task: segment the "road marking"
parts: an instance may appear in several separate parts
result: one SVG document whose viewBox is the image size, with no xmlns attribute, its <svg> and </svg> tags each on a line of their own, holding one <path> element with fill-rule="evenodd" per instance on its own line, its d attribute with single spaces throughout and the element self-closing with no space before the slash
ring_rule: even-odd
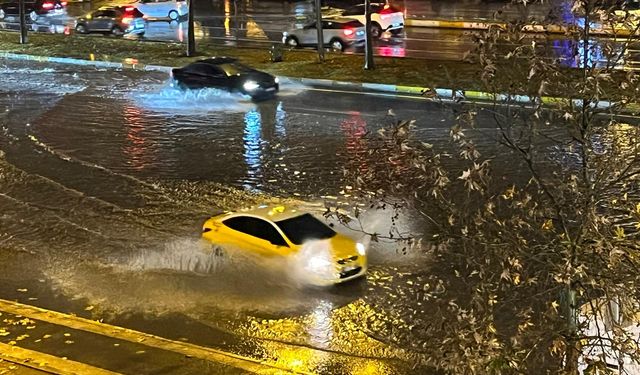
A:
<svg viewBox="0 0 640 375">
<path fill-rule="evenodd" d="M 110 371 L 78 362 L 60 358 L 47 354 L 11 345 L 0 343 L 0 359 L 43 372 L 60 375 L 119 375 L 118 373 Z"/>
<path fill-rule="evenodd" d="M 88 332 L 163 350 L 179 353 L 196 358 L 219 363 L 258 374 L 294 374 L 298 373 L 282 367 L 255 359 L 189 343 L 171 340 L 150 334 L 112 325 L 37 307 L 0 299 L 0 311 L 23 316 L 28 318 Z"/>
</svg>

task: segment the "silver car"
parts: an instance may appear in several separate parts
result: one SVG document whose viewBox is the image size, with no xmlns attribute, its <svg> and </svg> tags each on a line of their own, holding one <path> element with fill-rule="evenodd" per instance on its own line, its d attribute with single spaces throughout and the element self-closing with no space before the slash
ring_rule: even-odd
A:
<svg viewBox="0 0 640 375">
<path fill-rule="evenodd" d="M 322 20 L 323 36 L 323 44 L 330 47 L 335 50 L 343 51 L 347 47 L 351 45 L 364 42 L 365 36 L 365 27 L 360 21 L 347 18 L 325 18 Z M 291 29 L 284 32 L 282 40 L 284 44 L 290 47 L 296 48 L 304 46 L 317 46 L 318 40 L 316 22 L 311 22 L 303 27 L 295 29 Z"/>
<path fill-rule="evenodd" d="M 96 10 L 78 18 L 75 23 L 75 29 L 77 33 L 83 34 L 95 32 L 107 33 L 111 33 L 117 36 L 121 36 L 127 34 L 134 34 L 142 36 L 145 32 L 145 23 L 144 16 L 139 10 L 134 7 L 128 6 L 117 6 L 113 7 L 102 7 Z"/>
</svg>

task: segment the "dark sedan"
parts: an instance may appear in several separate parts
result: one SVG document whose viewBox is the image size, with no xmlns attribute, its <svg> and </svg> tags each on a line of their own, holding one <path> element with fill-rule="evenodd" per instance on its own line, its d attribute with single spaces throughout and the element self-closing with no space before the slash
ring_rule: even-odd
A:
<svg viewBox="0 0 640 375">
<path fill-rule="evenodd" d="M 61 16 L 66 15 L 66 11 L 67 1 L 63 0 L 44 0 L 28 1 L 25 1 L 25 13 L 33 22 L 37 21 L 40 17 L 47 16 Z M 6 17 L 19 17 L 19 1 L 9 1 L 0 3 L 0 20 L 2 20 Z"/>
<path fill-rule="evenodd" d="M 238 92 L 250 96 L 255 100 L 267 99 L 274 96 L 279 91 L 279 83 L 277 78 L 267 73 L 259 71 L 239 63 L 237 59 L 226 57 L 216 57 L 202 60 L 189 64 L 181 68 L 176 68 L 172 70 L 172 76 L 178 87 L 190 89 L 215 88 L 222 89 L 232 92 Z"/>
</svg>

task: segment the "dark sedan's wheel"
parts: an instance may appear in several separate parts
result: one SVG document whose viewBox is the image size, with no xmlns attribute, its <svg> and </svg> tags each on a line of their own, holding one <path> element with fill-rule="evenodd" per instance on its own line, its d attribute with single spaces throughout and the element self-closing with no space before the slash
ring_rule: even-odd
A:
<svg viewBox="0 0 640 375">
<path fill-rule="evenodd" d="M 4 10 L 0 8 L 0 20 L 3 20 L 5 18 L 5 14 Z"/>
<path fill-rule="evenodd" d="M 400 29 L 395 29 L 390 31 L 392 35 L 397 37 L 398 36 L 402 35 L 403 31 L 404 31 L 403 28 L 398 28 Z"/>
<path fill-rule="evenodd" d="M 332 50 L 343 52 L 345 48 L 346 47 L 344 42 L 341 40 L 337 38 L 330 40 L 330 46 Z"/>
<path fill-rule="evenodd" d="M 172 10 L 168 13 L 168 17 L 169 19 L 174 21 L 178 19 L 179 18 L 179 14 L 176 10 Z"/>
<path fill-rule="evenodd" d="M 32 22 L 36 22 L 38 20 L 39 16 L 35 11 L 31 11 L 33 12 L 30 12 L 29 16 Z"/>
<path fill-rule="evenodd" d="M 111 30 L 111 34 L 115 36 L 120 36 L 124 35 L 124 31 L 119 27 L 117 26 L 113 26 Z"/>
<path fill-rule="evenodd" d="M 381 37 L 382 33 L 382 29 L 380 25 L 378 23 L 374 22 L 371 25 L 371 36 L 376 39 Z"/>
<path fill-rule="evenodd" d="M 77 33 L 81 34 L 85 34 L 87 33 L 87 29 L 85 25 L 83 24 L 78 24 L 75 29 Z"/>
<path fill-rule="evenodd" d="M 285 40 L 285 45 L 286 45 L 292 48 L 298 48 L 300 47 L 298 39 L 294 36 L 288 36 Z"/>
</svg>

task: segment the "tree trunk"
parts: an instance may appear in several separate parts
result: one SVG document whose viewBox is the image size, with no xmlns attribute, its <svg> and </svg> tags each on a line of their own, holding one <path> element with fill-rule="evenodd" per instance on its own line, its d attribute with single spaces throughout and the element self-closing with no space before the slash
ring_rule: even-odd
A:
<svg viewBox="0 0 640 375">
<path fill-rule="evenodd" d="M 324 62 L 324 45 L 323 32 L 322 25 L 321 0 L 315 0 L 316 16 L 316 20 L 317 38 L 318 42 L 317 46 L 318 52 L 318 57 L 320 62 Z"/>
<path fill-rule="evenodd" d="M 370 0 L 365 0 L 365 61 L 364 70 L 370 70 L 375 69 L 373 54 L 372 40 L 371 29 L 371 17 Z"/>
<path fill-rule="evenodd" d="M 187 52 L 187 56 L 191 57 L 196 55 L 196 51 L 194 27 L 194 13 L 193 0 L 188 0 L 188 25 Z"/>
<path fill-rule="evenodd" d="M 25 6 L 25 0 L 19 0 L 18 6 L 19 10 L 20 28 L 20 44 L 25 44 L 28 42 L 27 31 L 26 21 Z"/>
</svg>

